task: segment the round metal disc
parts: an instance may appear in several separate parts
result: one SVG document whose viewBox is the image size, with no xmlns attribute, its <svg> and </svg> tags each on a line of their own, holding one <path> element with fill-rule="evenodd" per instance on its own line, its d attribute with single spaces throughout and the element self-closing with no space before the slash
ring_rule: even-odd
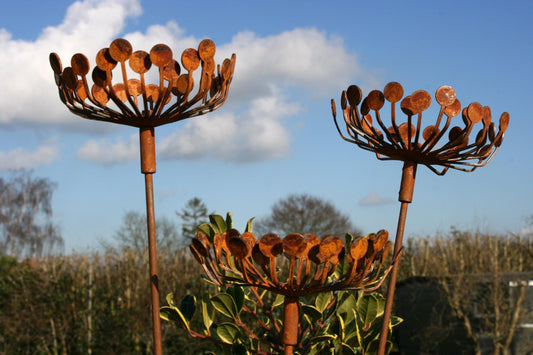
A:
<svg viewBox="0 0 533 355">
<path fill-rule="evenodd" d="M 52 68 L 55 74 L 61 74 L 62 70 L 62 65 L 61 61 L 59 57 L 56 53 L 50 53 L 49 57 L 49 61 Z"/>
<path fill-rule="evenodd" d="M 369 109 L 377 111 L 381 109 L 383 107 L 385 100 L 385 98 L 382 92 L 378 90 L 372 90 L 368 95 L 366 99 L 369 107 Z"/>
<path fill-rule="evenodd" d="M 214 57 L 216 48 L 214 42 L 209 39 L 205 39 L 200 42 L 200 43 L 198 47 L 198 54 L 200 58 L 204 61 L 215 58 Z"/>
<path fill-rule="evenodd" d="M 406 115 L 411 116 L 417 113 L 417 111 L 413 106 L 411 102 L 411 96 L 406 96 L 401 102 L 400 106 L 403 113 L 404 112 Z"/>
<path fill-rule="evenodd" d="M 499 127 L 500 131 L 505 132 L 508 127 L 509 122 L 510 118 L 509 114 L 506 112 L 505 112 L 500 116 Z"/>
<path fill-rule="evenodd" d="M 103 48 L 97 53 L 96 58 L 96 63 L 99 68 L 105 71 L 113 70 L 112 69 L 116 67 L 117 61 L 112 58 L 109 51 L 109 48 Z"/>
<path fill-rule="evenodd" d="M 167 45 L 163 44 L 158 44 L 154 46 L 153 46 L 150 52 L 150 58 L 153 64 L 161 68 L 167 65 L 172 59 L 172 51 Z"/>
<path fill-rule="evenodd" d="M 394 82 L 390 82 L 385 86 L 384 91 L 384 95 L 387 101 L 392 102 L 390 103 L 398 102 L 403 96 L 404 90 L 403 92 L 403 88 L 400 83 Z"/>
<path fill-rule="evenodd" d="M 64 82 L 68 88 L 72 90 L 76 90 L 78 84 L 78 80 L 75 75 L 71 67 L 67 67 L 63 69 L 63 74 L 62 74 Z"/>
<path fill-rule="evenodd" d="M 173 81 L 178 79 L 180 72 L 180 67 L 178 62 L 172 59 L 171 60 L 164 68 L 163 71 L 163 75 L 164 79 L 170 82 L 174 82 Z"/>
<path fill-rule="evenodd" d="M 431 95 L 426 91 L 423 90 L 419 90 L 414 92 L 411 96 L 411 103 L 414 109 L 417 113 L 421 112 L 425 110 L 430 106 L 431 102 Z"/>
<path fill-rule="evenodd" d="M 358 86 L 354 85 L 350 85 L 346 91 L 347 99 L 351 107 L 355 107 L 356 106 L 361 102 L 362 98 L 362 92 L 360 88 Z"/>
<path fill-rule="evenodd" d="M 444 109 L 444 113 L 449 117 L 454 117 L 458 115 L 461 111 L 461 104 L 459 100 L 457 98 L 452 104 L 448 106 Z"/>
<path fill-rule="evenodd" d="M 129 59 L 129 65 L 131 69 L 135 72 L 139 74 L 143 74 L 149 70 L 152 64 L 151 60 L 150 59 L 150 55 L 146 52 L 142 50 L 138 50 L 138 51 L 133 52 Z"/>
<path fill-rule="evenodd" d="M 132 46 L 127 40 L 119 38 L 114 40 L 109 47 L 109 52 L 111 56 L 115 61 L 120 62 L 124 62 L 129 58 L 132 53 Z"/>
<path fill-rule="evenodd" d="M 109 99 L 108 95 L 102 87 L 95 84 L 95 85 L 92 86 L 91 91 L 92 95 L 96 101 L 105 106 Z"/>
<path fill-rule="evenodd" d="M 469 105 L 466 112 L 469 119 L 472 123 L 476 123 L 482 121 L 484 112 L 483 107 L 480 103 L 476 102 L 474 102 Z"/>
<path fill-rule="evenodd" d="M 446 86 L 441 86 L 436 92 L 435 97 L 438 103 L 442 106 L 448 106 L 454 103 L 456 99 L 456 94 L 454 89 L 450 86 L 444 85 Z"/>
<path fill-rule="evenodd" d="M 185 69 L 190 72 L 196 70 L 199 66 L 201 61 L 197 51 L 192 48 L 190 48 L 185 50 L 182 54 L 181 59 L 182 64 Z M 228 61 L 228 66 L 229 64 L 229 59 Z"/>
<path fill-rule="evenodd" d="M 89 61 L 86 56 L 80 53 L 76 53 L 78 54 L 73 55 L 71 59 L 71 66 L 75 74 L 78 75 L 84 76 L 89 72 L 90 66 Z"/>
</svg>

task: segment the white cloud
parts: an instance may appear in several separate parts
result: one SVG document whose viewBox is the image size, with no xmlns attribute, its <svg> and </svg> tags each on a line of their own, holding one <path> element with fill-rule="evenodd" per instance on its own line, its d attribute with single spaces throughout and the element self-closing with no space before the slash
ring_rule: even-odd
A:
<svg viewBox="0 0 533 355">
<path fill-rule="evenodd" d="M 374 206 L 388 204 L 395 202 L 392 198 L 388 197 L 383 197 L 373 192 L 371 193 L 370 193 L 362 199 L 360 200 L 359 204 L 362 206 Z"/>
<path fill-rule="evenodd" d="M 7 152 L 0 152 L 0 171 L 3 171 L 19 169 L 29 169 L 43 165 L 47 165 L 56 160 L 59 155 L 59 150 L 52 140 L 40 146 L 32 152 L 22 148 L 18 148 Z"/>
<path fill-rule="evenodd" d="M 91 140 L 87 142 L 78 150 L 77 155 L 79 159 L 100 163 L 107 166 L 118 163 L 124 163 L 135 159 L 139 159 L 139 136 L 135 134 L 131 134 L 128 141 L 123 141 L 120 137 L 116 143 L 112 143 L 105 139 L 95 140 Z"/>
<path fill-rule="evenodd" d="M 306 100 L 319 98 L 327 105 L 332 94 L 337 93 L 356 77 L 363 75 L 355 55 L 347 51 L 341 38 L 332 36 L 313 28 L 298 28 L 281 33 L 263 37 L 251 32 L 237 33 L 229 43 L 217 43 L 216 63 L 236 52 L 237 60 L 234 78 L 223 113 L 210 113 L 207 118 L 195 118 L 178 127 L 182 129 L 161 138 L 160 151 L 162 157 L 169 159 L 196 159 L 206 157 L 239 163 L 284 157 L 290 150 L 290 134 L 287 124 L 291 116 L 301 111 Z M 51 51 L 58 53 L 64 66 L 68 66 L 72 55 L 79 52 L 86 54 L 93 67 L 95 55 L 100 48 L 107 47 L 114 38 L 121 35 L 132 43 L 134 50 L 141 49 L 148 51 L 157 43 L 165 43 L 175 50 L 183 50 L 189 47 L 196 47 L 200 40 L 185 33 L 175 22 L 151 25 L 145 32 L 122 33 L 127 19 L 142 15 L 140 0 L 86 0 L 75 2 L 69 7 L 61 25 L 46 27 L 35 41 L 21 41 L 13 39 L 7 31 L 0 29 L 0 76 L 10 86 L 0 98 L 0 123 L 7 125 L 22 124 L 29 126 L 51 125 L 88 132 L 88 125 L 80 125 L 59 100 L 51 69 L 48 64 L 48 56 Z M 78 152 L 78 158 L 106 164 L 138 159 L 138 153 L 132 141 L 89 140 Z M 105 135 L 111 131 L 102 124 L 98 130 Z M 182 52 L 175 52 L 174 57 L 179 58 Z"/>
</svg>

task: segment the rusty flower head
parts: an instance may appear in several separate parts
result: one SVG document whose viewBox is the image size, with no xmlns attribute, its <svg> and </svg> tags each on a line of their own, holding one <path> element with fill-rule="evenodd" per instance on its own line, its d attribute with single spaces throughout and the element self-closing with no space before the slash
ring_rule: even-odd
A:
<svg viewBox="0 0 533 355">
<path fill-rule="evenodd" d="M 346 127 L 347 137 L 342 132 L 336 118 L 336 105 L 332 99 L 332 111 L 337 130 L 343 139 L 365 149 L 376 153 L 378 159 L 408 161 L 425 165 L 437 174 L 442 175 L 450 168 L 465 171 L 473 171 L 478 167 L 486 165 L 492 158 L 502 143 L 509 121 L 509 114 L 505 112 L 501 115 L 497 129 L 492 117 L 490 108 L 475 102 L 463 108 L 456 96 L 455 90 L 449 86 L 442 86 L 436 91 L 435 98 L 440 107 L 436 121 L 428 124 L 422 120 L 422 113 L 430 107 L 431 95 L 423 89 L 403 98 L 403 88 L 399 83 L 391 82 L 385 86 L 384 91 L 372 90 L 364 99 L 360 87 L 353 85 L 341 94 L 341 107 Z M 390 102 L 391 124 L 387 124 L 381 119 L 380 112 L 386 101 Z M 398 102 L 402 112 L 408 117 L 402 123 L 396 120 L 396 108 Z M 460 115 L 461 119 L 455 118 Z"/>
<path fill-rule="evenodd" d="M 55 74 L 55 78 L 61 100 L 72 112 L 85 118 L 140 127 L 154 127 L 200 115 L 216 109 L 223 104 L 227 96 L 235 65 L 235 55 L 230 59 L 225 59 L 221 66 L 214 63 L 215 45 L 209 38 L 201 41 L 197 49 L 191 48 L 185 50 L 181 56 L 181 65 L 174 59 L 172 51 L 166 44 L 156 44 L 149 53 L 142 50 L 133 51 L 131 44 L 126 39 L 116 39 L 106 48 L 100 49 L 95 58 L 96 65 L 90 74 L 94 83 L 91 87 L 87 79 L 90 69 L 90 63 L 86 56 L 79 53 L 72 56 L 70 66 L 63 68 L 59 56 L 55 53 L 50 54 L 50 64 Z M 144 81 L 146 77 L 158 77 L 157 82 L 148 84 Z M 153 66 L 157 72 L 150 76 L 149 71 Z M 200 67 L 199 72 L 193 73 Z"/>
<path fill-rule="evenodd" d="M 196 235 L 190 248 L 197 261 L 201 264 L 210 280 L 218 285 L 239 285 L 254 286 L 287 296 L 299 296 L 332 290 L 349 289 L 363 289 L 370 290 L 379 287 L 389 270 L 382 267 L 391 245 L 386 231 L 382 230 L 377 233 L 355 238 L 347 237 L 346 245 L 335 235 L 326 235 L 320 238 L 310 234 L 305 235 L 294 233 L 281 238 L 275 234 L 267 234 L 257 239 L 251 232 L 241 233 L 235 229 L 230 229 L 226 232 L 214 234 L 211 238 L 201 231 Z"/>
</svg>

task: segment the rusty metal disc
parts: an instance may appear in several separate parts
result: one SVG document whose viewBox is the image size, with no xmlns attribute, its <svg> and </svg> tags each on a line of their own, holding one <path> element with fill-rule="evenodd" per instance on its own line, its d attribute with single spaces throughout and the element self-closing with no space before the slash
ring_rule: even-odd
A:
<svg viewBox="0 0 533 355">
<path fill-rule="evenodd" d="M 436 92 L 435 97 L 438 103 L 442 106 L 447 106 L 451 105 L 455 102 L 456 98 L 456 94 L 454 89 L 450 86 L 444 85 L 446 86 L 441 86 Z"/>
<path fill-rule="evenodd" d="M 159 86 L 154 84 L 150 84 L 146 86 L 146 90 L 147 100 L 154 103 L 157 102 L 158 99 L 160 94 Z"/>
<path fill-rule="evenodd" d="M 105 106 L 109 100 L 108 94 L 106 92 L 101 86 L 95 84 L 95 85 L 92 86 L 91 91 L 92 95 L 97 102 Z"/>
<path fill-rule="evenodd" d="M 132 47 L 129 41 L 124 39 L 120 38 L 114 40 L 109 47 L 109 54 L 115 61 L 120 62 L 124 62 L 129 58 L 132 53 Z"/>
<path fill-rule="evenodd" d="M 384 96 L 386 100 L 392 103 L 397 102 L 403 97 L 403 92 L 404 94 L 403 88 L 400 83 L 394 82 L 390 82 L 385 86 L 384 91 Z"/>
<path fill-rule="evenodd" d="M 192 85 L 193 83 L 192 76 L 189 80 L 189 74 L 183 74 L 178 77 L 176 84 L 176 88 L 181 95 L 183 95 L 187 93 L 192 90 L 192 86 L 190 89 L 189 86 L 189 81 Z"/>
<path fill-rule="evenodd" d="M 214 73 L 216 68 L 216 64 L 213 58 L 208 58 L 202 62 L 202 67 L 205 73 L 213 74 Z"/>
<path fill-rule="evenodd" d="M 85 101 L 87 97 L 87 93 L 85 89 L 85 86 L 82 80 L 78 80 L 78 82 L 76 90 L 76 94 L 78 98 L 82 101 Z"/>
<path fill-rule="evenodd" d="M 65 67 L 63 71 L 62 77 L 63 77 L 64 82 L 68 88 L 72 90 L 76 90 L 78 84 L 78 80 L 75 75 L 71 67 Z"/>
<path fill-rule="evenodd" d="M 490 108 L 488 106 L 484 106 L 483 109 L 483 124 L 484 126 L 488 126 L 492 121 L 492 117 Z"/>
<path fill-rule="evenodd" d="M 350 246 L 349 253 L 349 254 L 356 263 L 357 261 L 365 256 L 368 250 L 368 239 L 363 237 L 356 237 L 352 242 Z"/>
<path fill-rule="evenodd" d="M 424 140 L 426 141 L 432 137 L 436 137 L 440 131 L 439 130 L 438 128 L 432 125 L 429 125 L 431 126 L 427 126 L 423 131 L 423 133 L 422 135 Z"/>
<path fill-rule="evenodd" d="M 483 107 L 480 103 L 476 102 L 470 104 L 467 108 L 466 113 L 467 117 L 472 123 L 476 123 L 481 121 L 483 118 L 484 113 L 483 108 Z"/>
<path fill-rule="evenodd" d="M 153 46 L 150 52 L 150 58 L 152 63 L 158 67 L 162 68 L 168 64 L 172 59 L 172 51 L 167 45 L 163 44 L 158 44 L 154 46 Z"/>
<path fill-rule="evenodd" d="M 74 74 L 84 76 L 89 72 L 90 66 L 89 61 L 86 56 L 80 53 L 76 53 L 78 54 L 73 55 L 71 59 L 71 66 L 73 70 Z"/>
<path fill-rule="evenodd" d="M 423 90 L 419 90 L 412 93 L 410 101 L 412 106 L 417 113 L 419 113 L 425 110 L 430 107 L 431 101 L 431 96 L 427 91 Z"/>
<path fill-rule="evenodd" d="M 125 85 L 122 83 L 118 83 L 113 86 L 113 90 L 115 94 L 115 95 L 119 100 L 123 102 L 127 101 L 127 97 L 125 89 Z"/>
<path fill-rule="evenodd" d="M 293 233 L 284 237 L 282 243 L 283 251 L 291 256 L 299 257 L 303 256 L 307 248 L 307 243 L 302 234 L 297 233 Z"/>
<path fill-rule="evenodd" d="M 92 76 L 93 82 L 97 85 L 101 87 L 104 87 L 107 83 L 108 79 L 107 77 L 107 73 L 98 67 L 94 67 L 92 72 Z"/>
<path fill-rule="evenodd" d="M 210 59 L 213 59 L 215 54 L 216 49 L 215 45 L 213 41 L 209 39 L 205 39 L 200 42 L 200 43 L 198 47 L 198 54 L 200 58 L 204 61 L 206 61 Z"/>
<path fill-rule="evenodd" d="M 105 71 L 109 71 L 113 69 L 114 69 L 117 64 L 117 61 L 112 58 L 109 51 L 109 48 L 103 48 L 97 53 L 96 58 L 96 63 L 99 68 Z"/>
<path fill-rule="evenodd" d="M 368 95 L 366 99 L 369 109 L 372 110 L 378 111 L 379 110 L 383 107 L 385 100 L 385 98 L 382 92 L 378 90 L 372 90 Z"/>
<path fill-rule="evenodd" d="M 450 142 L 455 140 L 460 137 L 463 132 L 463 128 L 462 128 L 458 126 L 455 126 L 449 131 L 448 136 Z"/>
<path fill-rule="evenodd" d="M 361 102 L 362 96 L 362 92 L 360 88 L 358 86 L 354 85 L 350 85 L 346 91 L 346 93 L 347 99 L 351 107 L 355 107 L 356 106 Z"/>
<path fill-rule="evenodd" d="M 61 74 L 62 72 L 62 65 L 61 61 L 59 57 L 56 53 L 50 53 L 49 57 L 49 61 L 52 68 L 55 74 Z"/>
<path fill-rule="evenodd" d="M 167 63 L 163 70 L 163 75 L 164 79 L 172 83 L 173 82 L 178 79 L 180 72 L 181 69 L 178 62 L 172 59 L 171 60 L 171 61 Z"/>
<path fill-rule="evenodd" d="M 398 128 L 400 135 L 405 143 L 413 139 L 416 133 L 416 129 L 415 125 L 411 124 L 410 126 L 407 122 L 403 122 L 405 123 L 400 124 Z"/>
<path fill-rule="evenodd" d="M 400 107 L 401 109 L 406 115 L 411 116 L 417 113 L 418 112 L 413 106 L 411 102 L 411 96 L 406 96 L 401 102 Z"/>
<path fill-rule="evenodd" d="M 196 70 L 199 66 L 201 61 L 199 56 L 197 50 L 193 49 L 194 48 L 190 48 L 185 50 L 182 54 L 181 59 L 182 64 L 185 69 L 190 72 Z M 229 59 L 228 62 L 227 66 L 229 66 Z"/>
<path fill-rule="evenodd" d="M 500 131 L 504 132 L 507 130 L 509 122 L 510 117 L 508 113 L 506 112 L 504 112 L 501 116 L 499 122 L 499 127 Z"/>
<path fill-rule="evenodd" d="M 128 85 L 128 92 L 134 97 L 139 95 L 142 93 L 142 89 L 141 82 L 137 79 L 129 79 L 127 83 Z"/>
<path fill-rule="evenodd" d="M 222 76 L 224 80 L 228 80 L 231 76 L 233 74 L 234 62 L 227 59 L 226 58 L 223 62 L 221 72 Z"/>
<path fill-rule="evenodd" d="M 140 50 L 133 52 L 129 59 L 129 65 L 131 69 L 135 72 L 139 74 L 143 74 L 148 71 L 151 67 L 152 63 L 150 59 L 150 55 L 145 51 Z"/>
<path fill-rule="evenodd" d="M 459 100 L 457 98 L 452 104 L 448 106 L 444 109 L 444 113 L 449 117 L 454 117 L 458 115 L 461 111 L 461 104 Z"/>
</svg>

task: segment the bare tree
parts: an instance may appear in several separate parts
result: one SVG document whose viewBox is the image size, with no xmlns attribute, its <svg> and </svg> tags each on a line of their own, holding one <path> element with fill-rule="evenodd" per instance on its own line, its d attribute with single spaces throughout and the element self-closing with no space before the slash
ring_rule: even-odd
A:
<svg viewBox="0 0 533 355">
<path fill-rule="evenodd" d="M 176 215 L 181 218 L 182 222 L 182 235 L 185 240 L 190 240 L 195 237 L 196 232 L 196 228 L 201 224 L 209 221 L 207 208 L 200 198 L 194 197 L 187 202 L 184 208 L 180 212 L 176 212 Z"/>
<path fill-rule="evenodd" d="M 282 199 L 281 199 L 272 206 L 271 214 L 267 217 L 261 218 L 254 223 L 254 230 L 257 234 L 276 233 L 282 235 L 293 233 L 307 233 L 314 234 L 320 237 L 327 234 L 333 234 L 342 237 L 345 233 L 358 234 L 362 233 L 352 223 L 349 217 L 341 212 L 332 204 L 320 198 L 305 194 L 294 194 Z"/>
<path fill-rule="evenodd" d="M 21 170 L 13 172 L 7 179 L 0 178 L 0 251 L 13 257 L 30 256 L 40 256 L 51 253 L 55 247 L 63 247 L 63 240 L 56 225 L 52 221 L 53 212 L 51 202 L 54 189 L 56 185 L 46 178 L 33 177 L 31 172 Z"/>
<path fill-rule="evenodd" d="M 127 211 L 123 217 L 122 224 L 115 233 L 114 238 L 118 243 L 119 249 L 131 249 L 137 253 L 145 251 L 148 247 L 146 215 L 135 211 Z M 157 246 L 159 250 L 168 249 L 177 250 L 183 242 L 180 238 L 177 227 L 172 221 L 164 217 L 159 217 L 156 222 L 156 236 Z M 104 245 L 106 248 L 110 245 Z"/>
</svg>

